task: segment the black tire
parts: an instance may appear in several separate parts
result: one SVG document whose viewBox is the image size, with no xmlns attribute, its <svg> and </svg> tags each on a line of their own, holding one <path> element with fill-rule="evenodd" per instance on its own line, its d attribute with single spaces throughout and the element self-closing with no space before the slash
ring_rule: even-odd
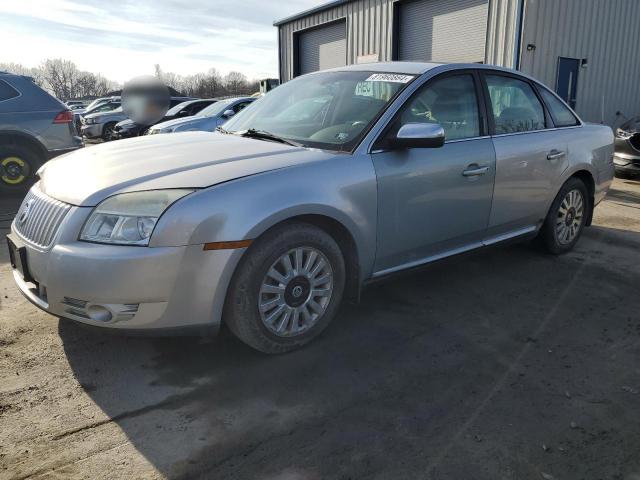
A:
<svg viewBox="0 0 640 480">
<path fill-rule="evenodd" d="M 286 223 L 269 231 L 253 243 L 243 257 L 235 272 L 227 293 L 223 316 L 223 320 L 229 328 L 241 341 L 262 352 L 271 354 L 284 353 L 299 348 L 314 339 L 325 329 L 337 312 L 343 295 L 345 284 L 345 265 L 341 249 L 333 238 L 323 230 L 313 225 L 304 223 Z M 297 248 L 309 248 L 322 253 L 331 267 L 333 290 L 323 313 L 317 316 L 315 322 L 310 323 L 308 329 L 299 334 L 284 337 L 274 334 L 263 321 L 258 306 L 261 299 L 261 288 L 269 270 L 281 257 Z M 295 282 L 291 281 L 287 285 L 287 289 Z M 282 299 L 287 297 L 283 292 Z M 293 329 L 293 320 L 290 321 Z"/>
<path fill-rule="evenodd" d="M 18 145 L 5 145 L 0 147 L 0 191 L 4 193 L 21 193 L 29 189 L 35 180 L 35 173 L 45 160 L 42 154 L 38 154 L 32 149 Z"/>
<path fill-rule="evenodd" d="M 103 128 L 102 135 L 102 139 L 105 141 L 109 141 L 113 139 L 113 136 L 114 128 L 116 124 L 115 122 L 110 122 L 106 124 L 105 124 Z"/>
<path fill-rule="evenodd" d="M 585 227 L 588 216 L 592 207 L 585 184 L 579 178 L 570 178 L 562 187 L 553 202 L 538 236 L 539 243 L 547 252 L 557 255 L 571 251 L 579 239 Z M 566 216 L 561 208 L 565 199 L 570 192 L 577 192 L 580 196 L 583 207 L 581 217 L 578 222 L 574 212 L 574 216 L 570 217 L 571 208 Z M 570 240 L 560 238 L 561 234 L 558 230 L 561 217 L 563 218 L 566 226 L 569 221 L 575 225 L 576 232 Z"/>
</svg>

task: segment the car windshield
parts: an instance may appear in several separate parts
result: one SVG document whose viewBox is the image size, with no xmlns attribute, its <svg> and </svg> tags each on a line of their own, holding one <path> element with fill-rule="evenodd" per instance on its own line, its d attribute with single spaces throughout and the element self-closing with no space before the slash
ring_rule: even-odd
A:
<svg viewBox="0 0 640 480">
<path fill-rule="evenodd" d="M 268 132 L 284 139 L 295 142 L 307 147 L 341 151 L 350 151 L 355 147 L 384 109 L 415 76 L 395 73 L 377 73 L 369 71 L 336 71 L 311 74 L 293 80 L 282 85 L 255 102 L 252 106 L 231 119 L 225 124 L 224 129 L 234 134 L 253 129 Z"/>
<path fill-rule="evenodd" d="M 223 101 L 218 101 L 210 105 L 202 110 L 195 115 L 197 116 L 216 116 L 222 113 L 227 110 L 234 100 L 221 100 Z"/>
<path fill-rule="evenodd" d="M 165 115 L 168 116 L 172 116 L 176 115 L 182 110 L 188 106 L 192 103 L 194 103 L 194 101 L 185 101 L 180 103 L 169 109 Z"/>
<path fill-rule="evenodd" d="M 102 98 L 98 98 L 90 103 L 87 107 L 87 110 L 90 110 L 94 108 L 98 104 L 106 101 L 106 99 Z"/>
</svg>

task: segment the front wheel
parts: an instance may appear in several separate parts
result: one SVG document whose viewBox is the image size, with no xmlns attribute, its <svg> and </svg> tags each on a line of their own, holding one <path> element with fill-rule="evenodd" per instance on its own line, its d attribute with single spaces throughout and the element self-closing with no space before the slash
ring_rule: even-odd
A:
<svg viewBox="0 0 640 480">
<path fill-rule="evenodd" d="M 590 207 L 586 186 L 582 181 L 576 178 L 570 178 L 563 186 L 554 200 L 539 234 L 539 239 L 546 250 L 554 254 L 561 254 L 570 251 L 576 244 L 585 227 L 588 211 Z"/>
<path fill-rule="evenodd" d="M 105 141 L 109 141 L 114 139 L 114 132 L 115 126 L 116 124 L 112 122 L 113 123 L 108 123 L 104 125 L 102 135 L 102 139 Z"/>
<path fill-rule="evenodd" d="M 254 348 L 265 353 L 284 353 L 300 347 L 317 337 L 326 327 L 337 312 L 345 287 L 345 267 L 341 249 L 332 237 L 316 226 L 302 223 L 291 223 L 277 227 L 254 242 L 240 263 L 229 288 L 224 311 L 224 321 L 237 337 Z"/>
</svg>

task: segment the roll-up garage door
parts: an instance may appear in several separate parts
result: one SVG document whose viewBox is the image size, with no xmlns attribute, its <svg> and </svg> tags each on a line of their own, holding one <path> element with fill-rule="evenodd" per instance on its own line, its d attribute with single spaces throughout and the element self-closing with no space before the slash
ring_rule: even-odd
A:
<svg viewBox="0 0 640 480">
<path fill-rule="evenodd" d="M 298 75 L 320 70 L 342 66 L 346 65 L 346 24 L 343 20 L 329 25 L 308 30 L 299 33 L 298 42 L 298 52 L 299 70 Z"/>
<path fill-rule="evenodd" d="M 398 4 L 398 56 L 400 60 L 467 62 L 484 62 L 488 13 L 488 0 L 408 0 Z"/>
</svg>

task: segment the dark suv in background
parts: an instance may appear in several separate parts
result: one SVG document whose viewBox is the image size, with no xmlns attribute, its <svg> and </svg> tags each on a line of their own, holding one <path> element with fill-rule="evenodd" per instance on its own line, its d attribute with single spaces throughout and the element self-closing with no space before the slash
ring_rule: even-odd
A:
<svg viewBox="0 0 640 480">
<path fill-rule="evenodd" d="M 0 192 L 23 191 L 31 184 L 37 170 L 46 161 L 56 156 L 83 147 L 82 139 L 78 134 L 73 121 L 73 114 L 68 107 L 36 85 L 30 77 L 0 72 Z"/>
</svg>

